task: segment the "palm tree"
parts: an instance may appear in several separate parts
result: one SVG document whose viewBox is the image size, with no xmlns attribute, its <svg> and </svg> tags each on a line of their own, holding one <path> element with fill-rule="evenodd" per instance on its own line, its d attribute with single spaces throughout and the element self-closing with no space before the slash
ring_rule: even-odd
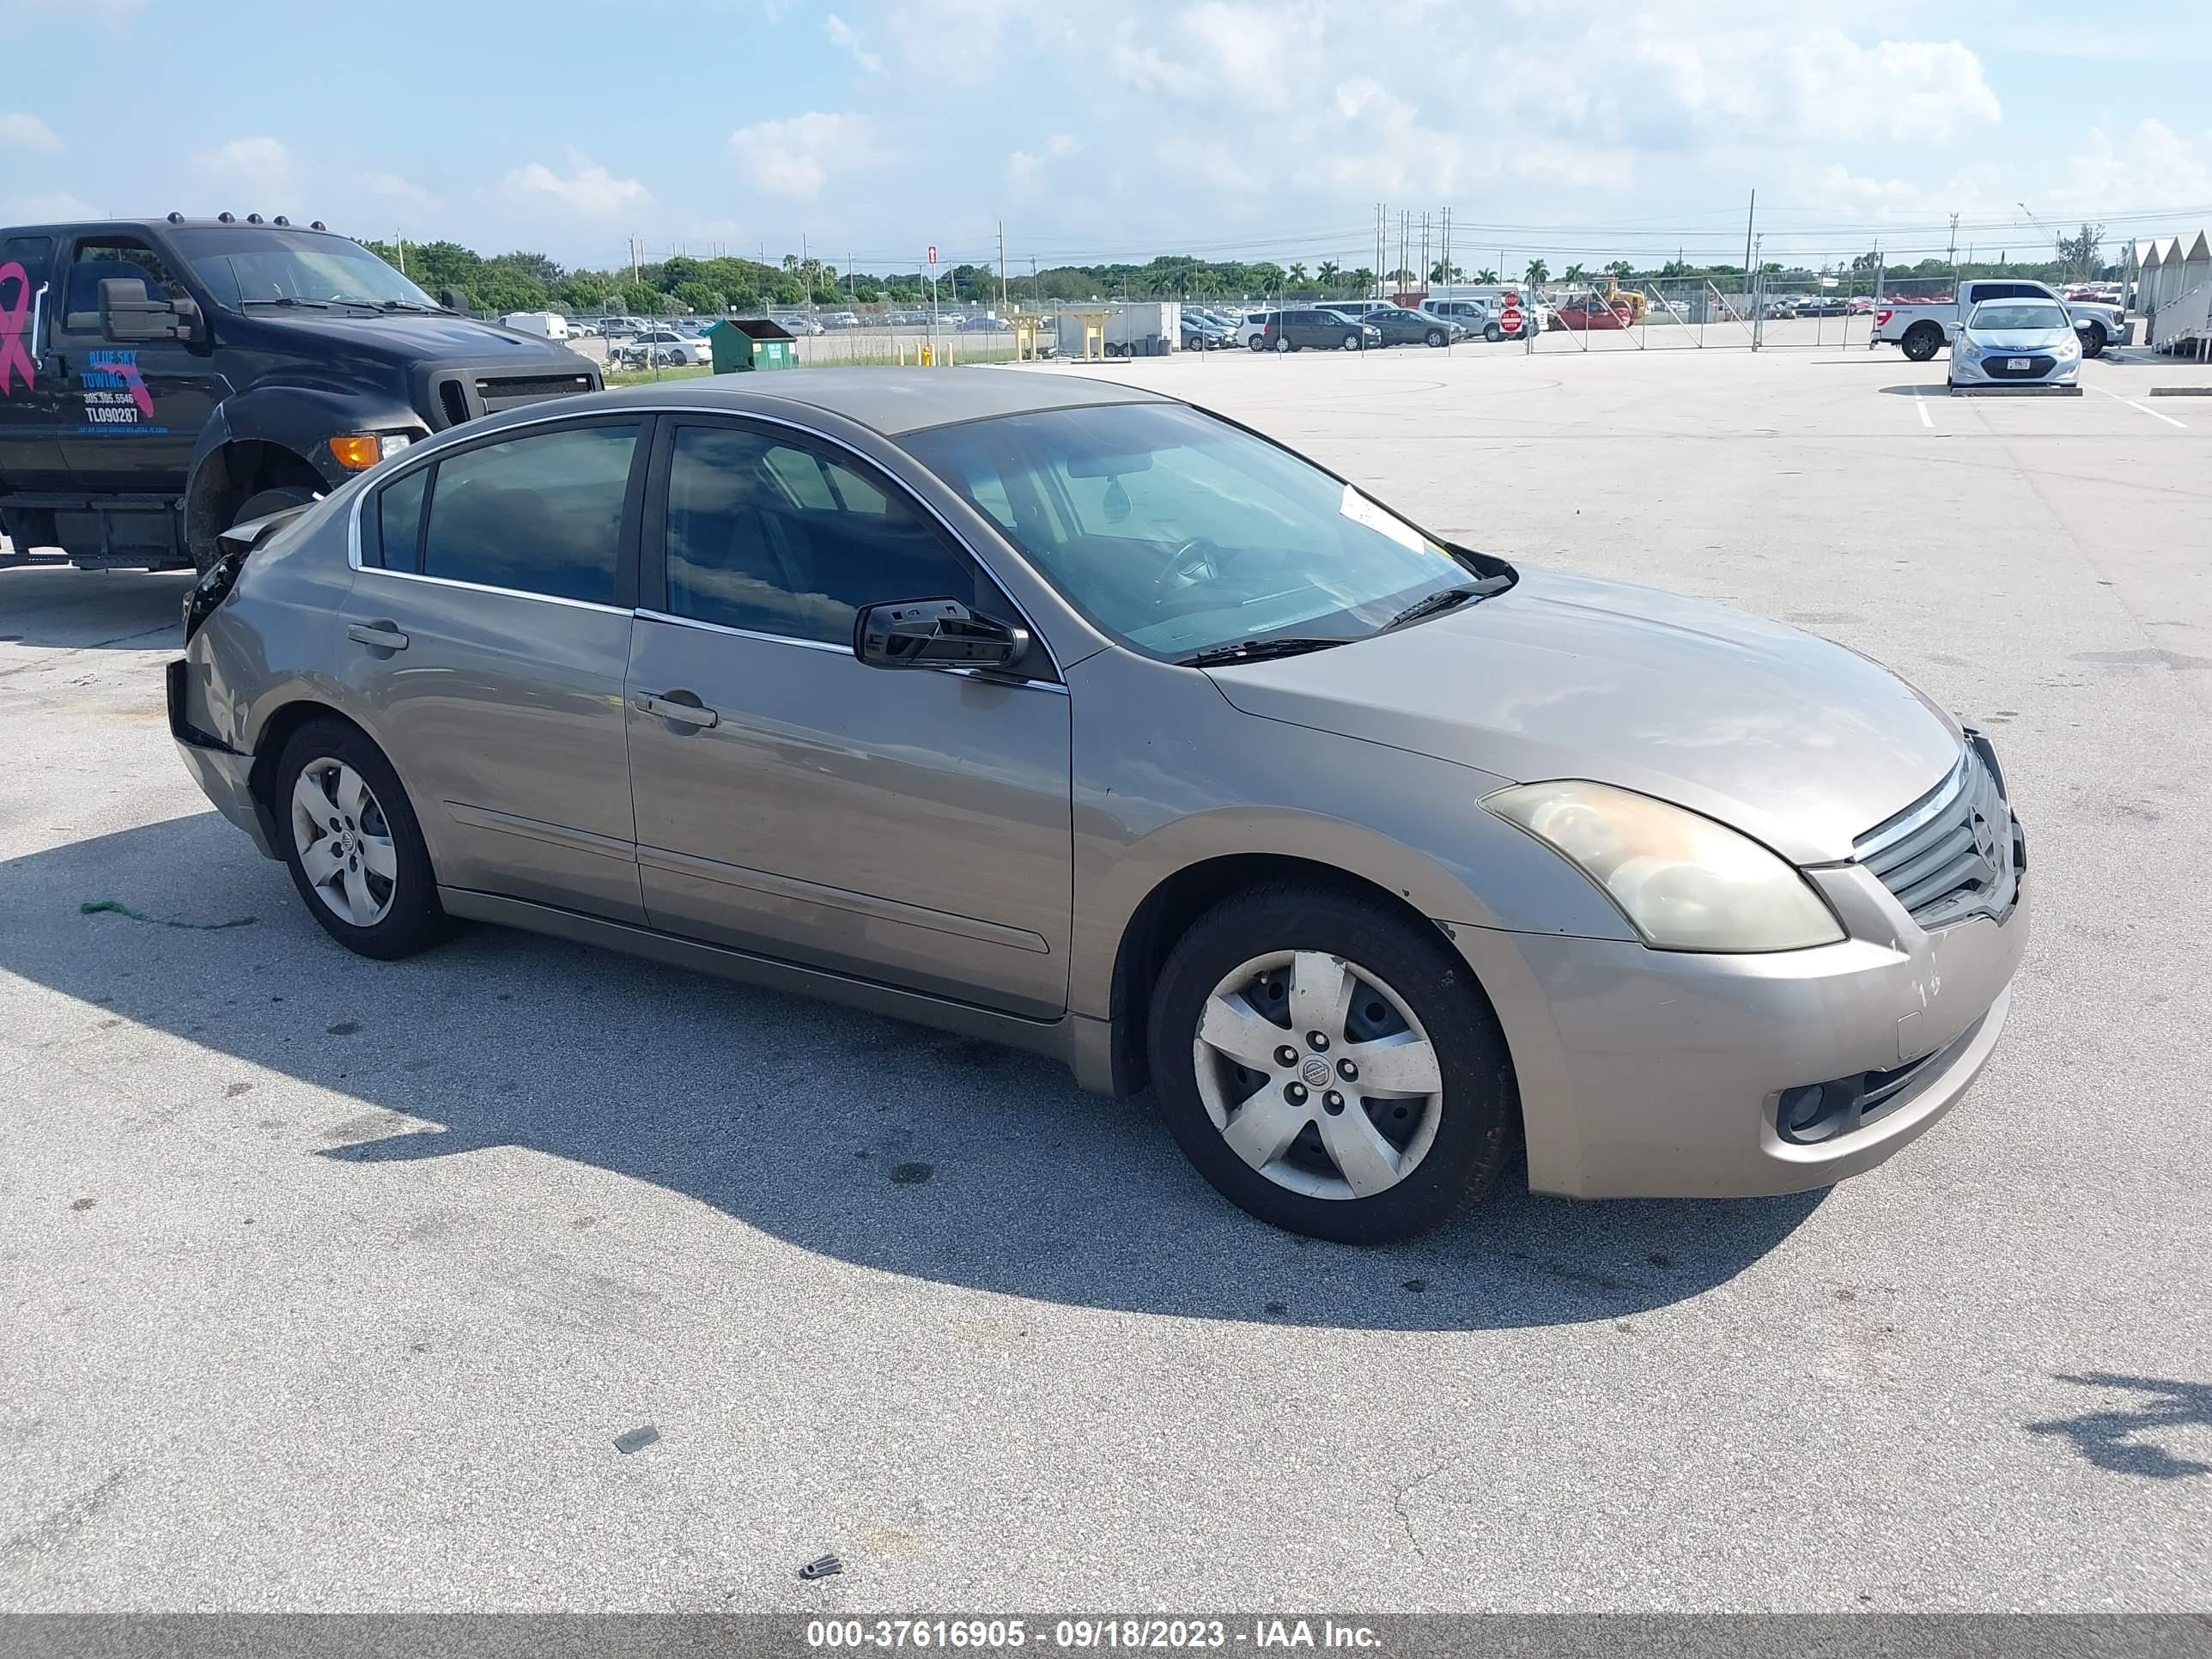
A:
<svg viewBox="0 0 2212 1659">
<path fill-rule="evenodd" d="M 1308 281 L 1306 268 L 1302 262 L 1295 262 L 1288 268 L 1287 281 L 1290 285 L 1297 287 L 1303 287 Z"/>
<path fill-rule="evenodd" d="M 1324 260 L 1319 264 L 1315 273 L 1316 280 L 1325 292 L 1335 283 L 1342 274 L 1339 265 L 1332 260 Z"/>
<path fill-rule="evenodd" d="M 1579 262 L 1568 265 L 1563 273 L 1563 279 L 1571 283 L 1582 283 L 1586 278 L 1585 268 Z"/>
<path fill-rule="evenodd" d="M 1634 269 L 1631 262 L 1625 259 L 1617 259 L 1606 267 L 1607 270 L 1618 279 L 1625 281 L 1632 276 Z"/>
<path fill-rule="evenodd" d="M 1550 273 L 1547 262 L 1540 258 L 1530 259 L 1527 266 L 1524 279 L 1530 287 L 1540 286 L 1549 280 Z"/>
<path fill-rule="evenodd" d="M 1474 279 L 1475 283 L 1481 285 L 1495 285 L 1498 281 L 1498 274 L 1496 269 L 1485 267 L 1477 270 Z"/>
</svg>

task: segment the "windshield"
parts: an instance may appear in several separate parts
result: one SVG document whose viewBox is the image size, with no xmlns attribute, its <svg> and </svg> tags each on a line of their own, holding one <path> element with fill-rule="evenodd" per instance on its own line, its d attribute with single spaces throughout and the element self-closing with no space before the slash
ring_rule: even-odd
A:
<svg viewBox="0 0 2212 1659">
<path fill-rule="evenodd" d="M 1203 413 L 1176 404 L 1138 404 L 1064 410 L 969 422 L 910 434 L 905 447 L 1002 530 L 1084 615 L 1115 638 L 1144 653 L 1172 659 L 1276 634 L 1334 641 L 1371 636 L 1425 594 L 1467 584 L 1474 572 L 1438 543 L 1346 485 L 1284 450 Z"/>
<path fill-rule="evenodd" d="M 2071 326 L 2069 319 L 2060 307 L 2047 301 L 2003 301 L 1985 302 L 1974 308 L 1968 326 L 1978 330 L 2021 331 L 2061 330 Z"/>
<path fill-rule="evenodd" d="M 341 236 L 263 228 L 181 228 L 172 238 L 217 304 L 234 309 L 250 304 L 284 302 L 438 307 L 421 289 L 375 254 Z"/>
</svg>

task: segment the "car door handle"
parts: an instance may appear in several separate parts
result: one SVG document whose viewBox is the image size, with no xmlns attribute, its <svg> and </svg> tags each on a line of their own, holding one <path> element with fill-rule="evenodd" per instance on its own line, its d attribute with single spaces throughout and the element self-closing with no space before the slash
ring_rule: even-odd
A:
<svg viewBox="0 0 2212 1659">
<path fill-rule="evenodd" d="M 633 699 L 634 707 L 642 712 L 678 723 L 701 728 L 710 728 L 719 725 L 718 711 L 703 707 L 695 700 L 678 700 L 691 697 L 690 693 L 677 693 L 665 697 L 638 693 Z"/>
<path fill-rule="evenodd" d="M 347 629 L 348 637 L 354 641 L 379 649 L 396 651 L 406 649 L 410 637 L 386 621 L 369 623 L 352 623 Z"/>
</svg>

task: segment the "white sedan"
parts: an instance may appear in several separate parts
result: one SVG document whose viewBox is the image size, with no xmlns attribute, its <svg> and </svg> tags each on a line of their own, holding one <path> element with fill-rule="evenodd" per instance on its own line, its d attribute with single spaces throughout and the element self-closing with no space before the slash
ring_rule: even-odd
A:
<svg viewBox="0 0 2212 1659">
<path fill-rule="evenodd" d="M 2077 390 L 2083 351 L 2073 320 L 2057 302 L 2036 297 L 1988 300 L 1976 306 L 1957 331 L 1952 347 L 1947 384 L 1954 390 L 2014 386 Z"/>
<path fill-rule="evenodd" d="M 614 349 L 611 356 L 617 364 L 640 366 L 690 366 L 711 363 L 711 345 L 706 339 L 665 327 L 647 330 Z"/>
</svg>

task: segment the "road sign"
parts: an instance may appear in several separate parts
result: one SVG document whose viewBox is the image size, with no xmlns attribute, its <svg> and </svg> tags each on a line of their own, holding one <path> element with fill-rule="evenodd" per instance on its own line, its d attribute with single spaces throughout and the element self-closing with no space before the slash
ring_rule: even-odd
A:
<svg viewBox="0 0 2212 1659">
<path fill-rule="evenodd" d="M 938 249 L 933 245 L 927 249 L 927 262 L 932 267 L 935 267 L 939 263 Z"/>
<path fill-rule="evenodd" d="M 1516 296 L 1507 295 L 1499 318 L 1500 327 L 1506 334 L 1519 334 L 1523 324 L 1523 314 L 1518 306 Z"/>
</svg>

